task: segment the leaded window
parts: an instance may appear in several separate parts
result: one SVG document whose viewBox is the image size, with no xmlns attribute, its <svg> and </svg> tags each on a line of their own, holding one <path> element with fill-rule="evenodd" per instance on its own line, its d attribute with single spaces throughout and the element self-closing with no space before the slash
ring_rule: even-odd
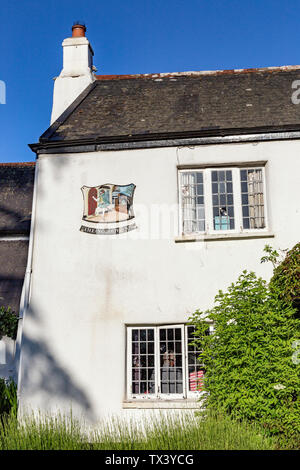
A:
<svg viewBox="0 0 300 470">
<path fill-rule="evenodd" d="M 183 234 L 204 233 L 240 232 L 266 229 L 267 225 L 266 219 L 265 196 L 264 167 L 235 167 L 231 166 L 223 168 L 211 168 L 180 170 L 180 189 L 181 225 Z"/>
<path fill-rule="evenodd" d="M 157 398 L 168 399 L 188 398 L 190 396 L 197 396 L 203 392 L 204 368 L 198 361 L 199 351 L 191 344 L 194 338 L 194 327 L 190 325 L 179 324 L 179 325 L 127 327 L 127 347 L 128 351 L 127 364 L 128 373 L 127 378 L 127 390 L 129 398 L 138 399 L 153 399 Z"/>
</svg>

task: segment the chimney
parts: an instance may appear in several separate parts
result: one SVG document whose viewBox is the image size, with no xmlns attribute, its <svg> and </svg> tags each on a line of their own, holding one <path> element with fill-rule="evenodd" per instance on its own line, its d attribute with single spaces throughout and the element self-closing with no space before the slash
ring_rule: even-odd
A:
<svg viewBox="0 0 300 470">
<path fill-rule="evenodd" d="M 81 22 L 77 22 L 73 24 L 72 29 L 72 37 L 85 37 L 86 28 L 85 25 L 80 23 Z"/>
<path fill-rule="evenodd" d="M 65 39 L 62 44 L 63 48 L 63 68 L 59 76 L 55 78 L 53 98 L 53 103 L 51 119 L 51 125 L 79 95 L 87 86 L 95 80 L 93 73 L 93 58 L 94 52 L 88 40 L 85 36 L 86 29 L 85 25 L 78 21 L 73 24 L 72 29 L 72 37 Z"/>
</svg>

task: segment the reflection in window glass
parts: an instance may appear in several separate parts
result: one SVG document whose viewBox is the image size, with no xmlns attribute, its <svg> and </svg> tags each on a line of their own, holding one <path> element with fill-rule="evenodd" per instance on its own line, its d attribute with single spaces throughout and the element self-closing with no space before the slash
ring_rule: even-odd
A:
<svg viewBox="0 0 300 470">
<path fill-rule="evenodd" d="M 211 172 L 212 190 L 213 220 L 214 230 L 231 230 L 235 228 L 234 215 L 233 195 L 232 170 L 216 170 Z"/>
<path fill-rule="evenodd" d="M 265 226 L 264 206 L 263 183 L 263 178 L 262 169 L 244 169 L 240 170 L 241 182 L 242 214 L 243 220 L 243 229 L 251 229 L 264 228 Z"/>
<path fill-rule="evenodd" d="M 197 391 L 201 391 L 203 384 L 204 374 L 204 370 L 203 366 L 199 363 L 198 359 L 199 355 L 199 351 L 197 351 L 195 346 L 191 344 L 194 338 L 194 334 L 195 328 L 194 326 L 188 326 L 187 330 L 188 338 L 187 340 L 188 344 L 188 390 L 193 392 Z"/>
<path fill-rule="evenodd" d="M 184 233 L 202 232 L 205 231 L 205 219 L 204 196 L 204 191 L 203 172 L 198 171 L 194 172 L 181 172 L 181 187 L 182 207 L 183 229 Z"/>
<path fill-rule="evenodd" d="M 195 328 L 191 325 L 169 325 L 165 326 L 145 326 L 129 328 L 130 332 L 128 336 L 128 361 L 128 382 L 129 395 L 136 399 L 154 398 L 159 397 L 166 399 L 171 395 L 175 395 L 176 398 L 187 398 L 187 396 L 192 396 L 197 392 L 202 390 L 204 373 L 204 366 L 198 361 L 199 351 L 190 343 L 193 341 Z M 209 334 L 209 328 L 206 333 Z"/>
<path fill-rule="evenodd" d="M 154 355 L 155 354 L 154 347 L 154 329 L 132 329 L 132 378 L 131 376 L 132 383 L 132 394 L 151 394 L 155 393 L 155 381 L 154 366 L 155 362 Z"/>
<path fill-rule="evenodd" d="M 161 393 L 166 394 L 182 394 L 183 392 L 182 356 L 182 332 L 181 328 L 160 328 L 160 341 L 159 345 L 160 355 L 160 377 Z"/>
</svg>

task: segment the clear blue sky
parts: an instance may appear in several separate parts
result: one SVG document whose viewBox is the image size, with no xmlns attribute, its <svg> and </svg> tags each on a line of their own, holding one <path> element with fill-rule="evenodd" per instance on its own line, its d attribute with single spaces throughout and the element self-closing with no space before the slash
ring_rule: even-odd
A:
<svg viewBox="0 0 300 470">
<path fill-rule="evenodd" d="M 289 65 L 300 64 L 300 0 L 102 0 L 2 0 L 0 8 L 1 40 L 0 48 L 1 58 L 0 79 L 6 83 L 6 104 L 0 104 L 0 161 L 31 161 L 36 158 L 26 144 L 38 141 L 39 136 L 48 128 L 52 104 L 53 78 L 60 73 L 62 66 L 62 39 L 71 36 L 71 26 L 75 20 L 85 21 L 87 28 L 87 36 L 93 47 L 95 54 L 94 62 L 98 69 L 98 74 L 123 74 L 190 71 Z"/>
</svg>

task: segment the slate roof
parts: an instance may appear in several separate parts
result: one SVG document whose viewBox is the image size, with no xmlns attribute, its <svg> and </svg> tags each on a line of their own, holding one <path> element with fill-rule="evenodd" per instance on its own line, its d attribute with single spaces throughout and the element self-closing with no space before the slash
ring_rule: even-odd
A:
<svg viewBox="0 0 300 470">
<path fill-rule="evenodd" d="M 30 226 L 34 178 L 35 163 L 9 163 L 7 164 L 0 164 L 0 306 L 10 307 L 18 313 L 24 277 L 26 269 Z"/>
<path fill-rule="evenodd" d="M 207 136 L 300 129 L 300 107 L 292 103 L 291 96 L 295 90 L 291 87 L 295 80 L 300 80 L 300 65 L 274 68 L 205 72 L 194 72 L 124 76 L 96 76 L 97 80 L 87 88 L 63 114 L 40 138 L 40 143 L 89 141 L 102 142 L 136 140 L 192 136 Z"/>
<path fill-rule="evenodd" d="M 9 307 L 15 312 L 19 312 L 20 301 L 27 262 L 28 246 L 29 242 L 25 240 L 13 241 L 7 241 L 0 240 L 0 306 Z"/>
<path fill-rule="evenodd" d="M 32 198 L 34 179 L 35 164 L 31 162 L 27 163 L 10 163 L 0 164 L 0 234 L 10 233 L 11 234 L 29 234 L 31 216 Z"/>
</svg>

